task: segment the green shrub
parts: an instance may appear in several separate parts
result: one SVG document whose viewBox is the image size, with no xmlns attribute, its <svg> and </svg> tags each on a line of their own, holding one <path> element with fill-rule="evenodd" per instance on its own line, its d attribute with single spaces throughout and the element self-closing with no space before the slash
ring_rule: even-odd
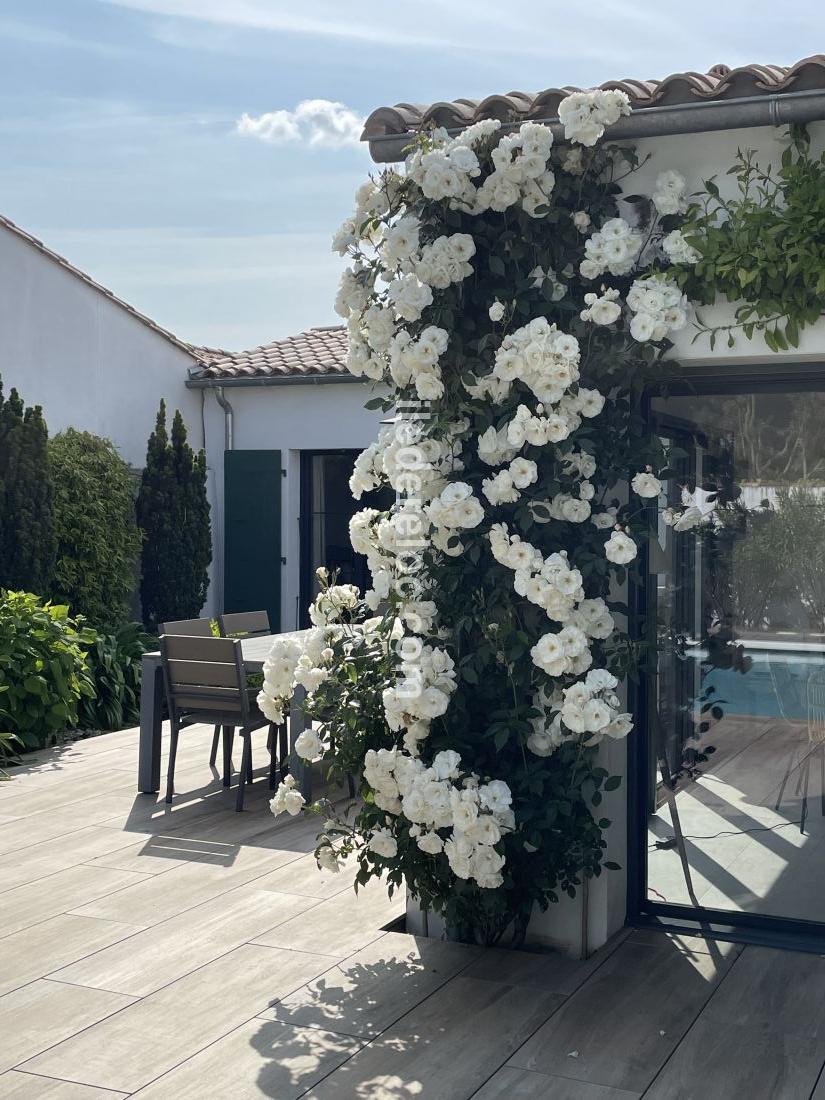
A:
<svg viewBox="0 0 825 1100">
<path fill-rule="evenodd" d="M 13 388 L 8 399 L 4 399 L 0 384 L 0 587 L 33 591 L 45 595 L 49 593 L 54 570 L 55 548 L 53 505 L 53 488 L 48 450 L 48 433 L 40 406 L 26 408 L 17 391 Z"/>
<path fill-rule="evenodd" d="M 57 734 L 76 725 L 80 700 L 93 694 L 93 685 L 89 674 L 86 652 L 97 636 L 93 630 L 79 625 L 70 617 L 66 606 L 54 605 L 31 593 L 0 590 L 0 731 L 17 735 L 25 748 L 34 749 L 51 743 Z"/>
<path fill-rule="evenodd" d="M 82 615 L 97 628 L 110 630 L 118 627 L 128 619 L 130 601 L 136 586 L 140 536 L 135 520 L 135 486 L 129 466 L 119 455 L 110 440 L 70 428 L 50 440 L 49 449 L 55 493 L 54 497 L 57 556 L 52 594 L 59 602 L 68 604 L 73 615 Z"/>
<path fill-rule="evenodd" d="M 138 722 L 142 656 L 147 650 L 157 648 L 157 640 L 144 632 L 141 623 L 127 623 L 112 634 L 99 634 L 88 650 L 88 666 L 94 686 L 94 695 L 83 698 L 80 703 L 78 721 L 83 728 L 108 731 L 121 729 Z"/>
<path fill-rule="evenodd" d="M 197 617 L 205 601 L 209 583 L 208 570 L 211 559 L 210 509 L 206 491 L 206 465 L 204 451 L 195 453 L 186 441 L 186 430 L 179 410 L 174 415 L 170 439 L 167 431 L 165 402 L 161 401 L 155 428 L 148 442 L 147 457 L 137 501 L 137 521 L 144 534 L 141 561 L 141 596 L 144 620 L 148 627 L 155 630 L 160 622 Z"/>
</svg>

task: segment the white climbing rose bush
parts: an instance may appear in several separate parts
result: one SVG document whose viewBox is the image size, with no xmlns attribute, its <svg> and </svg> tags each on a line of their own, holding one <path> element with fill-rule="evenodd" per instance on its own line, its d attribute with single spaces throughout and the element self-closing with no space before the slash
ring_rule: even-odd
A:
<svg viewBox="0 0 825 1100">
<path fill-rule="evenodd" d="M 363 509 L 351 522 L 352 546 L 366 557 L 373 583 L 364 596 L 325 577 L 305 643 L 281 640 L 267 662 L 259 704 L 278 721 L 296 682 L 305 685 L 315 728 L 300 736 L 296 751 L 359 778 L 361 800 L 352 817 L 339 821 L 326 803 L 312 808 L 329 816 L 318 850 L 319 865 L 334 870 L 346 856 L 359 860 L 358 882 L 384 874 L 392 887 L 405 883 L 424 907 L 438 911 L 459 934 L 494 943 L 509 926 L 522 936 L 532 911 L 575 891 L 605 865 L 601 793 L 619 784 L 597 761 L 600 741 L 625 737 L 633 726 L 620 687 L 639 659 L 627 635 L 625 607 L 614 599 L 654 521 L 665 460 L 659 442 L 645 434 L 637 403 L 641 387 L 658 370 L 669 334 L 687 324 L 690 305 L 667 274 L 672 258 L 692 255 L 678 234 L 679 213 L 687 209 L 682 177 L 661 172 L 651 202 L 622 201 L 622 181 L 638 167 L 633 149 L 604 145 L 605 131 L 629 109 L 623 93 L 598 91 L 572 94 L 558 108 L 566 143 L 554 144 L 551 128 L 534 122 L 505 133 L 498 121 L 484 120 L 452 138 L 440 131 L 420 136 L 401 173 L 390 167 L 358 189 L 355 213 L 335 235 L 334 248 L 351 259 L 335 303 L 349 330 L 349 370 L 380 385 L 370 407 L 394 410 L 396 418 L 356 461 L 350 485 L 355 498 L 384 485 L 397 494 L 390 510 Z M 304 801 L 289 779 L 273 799 L 274 812 L 299 813 Z"/>
</svg>

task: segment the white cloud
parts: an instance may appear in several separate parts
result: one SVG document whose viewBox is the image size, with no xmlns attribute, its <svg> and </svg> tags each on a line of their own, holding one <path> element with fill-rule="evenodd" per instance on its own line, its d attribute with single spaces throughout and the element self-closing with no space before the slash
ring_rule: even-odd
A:
<svg viewBox="0 0 825 1100">
<path fill-rule="evenodd" d="M 240 134 L 251 136 L 270 144 L 283 144 L 291 142 L 304 142 L 310 146 L 336 148 L 358 144 L 363 127 L 364 119 L 342 103 L 323 99 L 302 100 L 293 111 L 283 109 L 264 113 L 256 117 L 246 113 L 237 121 L 236 128 Z"/>
</svg>

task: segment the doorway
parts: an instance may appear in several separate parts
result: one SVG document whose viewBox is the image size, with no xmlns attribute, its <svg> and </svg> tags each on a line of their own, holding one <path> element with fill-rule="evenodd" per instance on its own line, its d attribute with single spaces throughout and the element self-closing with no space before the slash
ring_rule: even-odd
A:
<svg viewBox="0 0 825 1100">
<path fill-rule="evenodd" d="M 365 557 L 352 551 L 349 535 L 349 522 L 356 512 L 369 507 L 384 511 L 393 502 L 394 494 L 387 488 L 364 494 L 359 501 L 354 500 L 348 485 L 355 461 L 360 451 L 348 450 L 304 451 L 301 455 L 301 511 L 299 521 L 300 551 L 300 603 L 298 621 L 300 627 L 309 626 L 308 608 L 319 591 L 316 571 L 320 566 L 338 574 L 338 583 L 356 585 L 362 593 L 370 587 L 370 576 Z"/>
</svg>

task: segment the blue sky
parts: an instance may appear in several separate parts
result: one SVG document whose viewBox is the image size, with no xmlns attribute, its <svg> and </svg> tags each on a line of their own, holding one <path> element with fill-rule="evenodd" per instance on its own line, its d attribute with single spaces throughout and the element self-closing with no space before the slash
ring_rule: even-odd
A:
<svg viewBox="0 0 825 1100">
<path fill-rule="evenodd" d="M 586 86 L 617 76 L 659 77 L 673 71 L 756 61 L 789 64 L 823 47 L 825 17 L 811 0 L 787 5 L 778 21 L 775 2 L 613 0 L 585 5 L 532 0 L 506 5 L 497 0 L 348 0 L 3 0 L 0 11 L 0 211 L 184 339 L 240 350 L 335 318 L 331 305 L 340 262 L 329 250 L 330 233 L 349 212 L 353 190 L 371 166 L 367 151 L 351 139 L 359 120 L 376 106 L 574 84 Z M 308 118 L 294 113 L 300 102 L 321 99 L 345 105 L 332 131 L 329 107 Z"/>
</svg>

